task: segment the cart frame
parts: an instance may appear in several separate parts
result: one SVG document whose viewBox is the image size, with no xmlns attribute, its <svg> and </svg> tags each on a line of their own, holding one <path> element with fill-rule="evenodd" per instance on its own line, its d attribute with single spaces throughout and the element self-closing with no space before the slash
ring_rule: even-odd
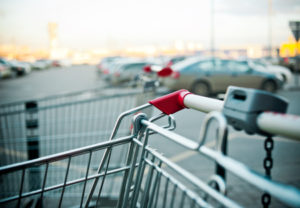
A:
<svg viewBox="0 0 300 208">
<path fill-rule="evenodd" d="M 186 148 L 197 152 L 216 162 L 220 166 L 255 187 L 270 194 L 289 206 L 300 207 L 300 190 L 294 187 L 276 182 L 253 170 L 236 160 L 223 153 L 228 130 L 228 123 L 224 114 L 220 112 L 223 107 L 223 101 L 221 101 L 192 94 L 186 91 L 179 91 L 163 97 L 159 98 L 158 107 L 163 113 L 149 118 L 139 111 L 153 106 L 157 107 L 157 99 L 148 103 L 122 113 L 118 118 L 109 140 L 105 142 L 28 161 L 0 167 L 0 176 L 21 170 L 21 181 L 18 194 L 0 200 L 1 205 L 15 200 L 17 208 L 22 205 L 22 199 L 32 196 L 37 196 L 42 204 L 44 195 L 47 191 L 62 189 L 59 199 L 58 207 L 62 207 L 65 190 L 68 186 L 83 183 L 83 189 L 80 201 L 80 207 L 87 207 L 92 204 L 99 206 L 101 202 L 101 195 L 107 176 L 123 172 L 122 182 L 119 188 L 117 203 L 117 207 L 134 207 L 157 206 L 160 194 L 160 180 L 163 175 L 167 181 L 163 191 L 164 192 L 161 206 L 166 207 L 169 189 L 169 182 L 173 183 L 172 196 L 170 206 L 176 202 L 183 206 L 189 197 L 191 201 L 190 206 L 213 207 L 216 203 L 226 207 L 240 207 L 240 205 L 226 196 L 226 181 L 223 175 L 216 173 L 213 177 L 214 182 L 218 184 L 218 190 L 211 186 L 149 147 L 148 142 L 149 136 L 153 134 L 159 134 L 172 141 L 177 143 Z M 298 127 L 300 118 L 296 116 L 268 112 L 264 112 L 257 116 L 257 123 L 260 128 L 268 133 L 275 134 L 279 133 L 284 136 L 288 136 L 299 140 L 300 131 Z M 170 131 L 176 127 L 175 119 L 170 115 L 184 108 L 191 108 L 208 113 L 201 127 L 199 141 L 195 142 L 181 135 Z M 49 163 L 67 159 L 64 182 L 53 186 L 46 186 Z M 26 171 L 33 167 L 45 165 L 41 188 L 23 193 Z M 89 157 L 86 168 L 85 176 L 68 182 L 68 177 L 72 158 L 86 153 Z M 125 164 L 121 167 L 110 169 L 109 164 L 113 148 L 125 144 L 129 145 Z M 218 135 L 215 139 L 216 143 L 215 150 L 205 146 L 208 128 L 213 120 L 218 122 Z M 115 138 L 121 123 L 127 116 L 133 116 L 133 129 L 131 135 L 119 138 Z M 175 177 L 169 174 L 164 165 L 205 193 L 202 197 L 194 191 L 188 188 Z M 92 155 L 99 150 L 104 150 L 97 172 L 90 174 L 90 167 Z M 159 126 L 153 122 L 167 116 L 168 120 L 167 126 Z M 293 124 L 288 125 L 288 130 L 281 126 L 282 119 L 290 123 L 293 117 Z M 175 196 L 177 190 L 181 190 L 181 197 L 178 201 Z M 272 117 L 272 124 L 269 123 L 269 117 Z M 211 205 L 208 198 L 214 199 Z M 91 186 L 86 185 L 91 181 Z M 164 106 L 168 106 L 167 111 Z"/>
</svg>

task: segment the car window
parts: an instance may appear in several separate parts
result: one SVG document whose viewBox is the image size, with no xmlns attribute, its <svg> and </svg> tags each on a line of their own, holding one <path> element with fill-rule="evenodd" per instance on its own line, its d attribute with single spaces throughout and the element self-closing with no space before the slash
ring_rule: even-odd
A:
<svg viewBox="0 0 300 208">
<path fill-rule="evenodd" d="M 223 61 L 223 64 L 222 64 L 226 70 L 228 70 L 236 72 L 247 72 L 249 69 L 249 67 L 247 63 L 245 62 L 229 61 Z"/>
<path fill-rule="evenodd" d="M 127 71 L 129 70 L 134 71 L 142 71 L 142 70 L 145 65 L 145 63 L 139 63 L 137 64 L 130 64 L 124 67 L 124 70 Z"/>
<path fill-rule="evenodd" d="M 193 70 L 210 71 L 214 69 L 214 65 L 212 61 L 210 60 L 206 61 L 202 61 L 193 65 L 192 66 L 190 69 Z"/>
<path fill-rule="evenodd" d="M 177 63 L 170 67 L 173 69 L 171 70 L 178 71 L 191 67 L 194 64 L 199 62 L 199 58 L 190 58 L 186 59 Z"/>
</svg>

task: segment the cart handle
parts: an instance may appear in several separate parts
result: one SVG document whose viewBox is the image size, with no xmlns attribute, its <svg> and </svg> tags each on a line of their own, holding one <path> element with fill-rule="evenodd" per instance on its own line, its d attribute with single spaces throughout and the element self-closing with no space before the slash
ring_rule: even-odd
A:
<svg viewBox="0 0 300 208">
<path fill-rule="evenodd" d="M 185 108 L 189 108 L 197 110 L 202 112 L 207 113 L 214 111 L 222 112 L 224 104 L 224 101 L 193 94 L 186 90 L 180 90 L 150 101 L 148 102 L 167 115 L 175 113 Z M 270 134 L 279 135 L 300 141 L 300 117 L 296 115 L 286 114 L 266 111 L 261 113 L 257 116 L 256 123 L 259 129 Z"/>
</svg>

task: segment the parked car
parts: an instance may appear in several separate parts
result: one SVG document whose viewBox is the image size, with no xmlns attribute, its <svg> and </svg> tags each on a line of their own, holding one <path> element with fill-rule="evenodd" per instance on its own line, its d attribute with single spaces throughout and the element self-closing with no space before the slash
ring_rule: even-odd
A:
<svg viewBox="0 0 300 208">
<path fill-rule="evenodd" d="M 230 60 L 225 60 L 214 58 L 194 58 L 190 58 L 176 64 L 171 67 L 166 67 L 157 73 L 162 77 L 161 80 L 165 86 L 172 90 L 187 89 L 197 94 L 208 96 L 212 94 L 221 93 L 225 92 L 228 86 L 233 85 L 243 87 L 262 89 L 267 91 L 274 92 L 278 89 L 281 88 L 284 82 L 281 76 L 257 70 L 249 65 L 245 62 Z"/>
<path fill-rule="evenodd" d="M 66 59 L 58 59 L 60 60 L 56 59 L 58 60 L 52 60 L 51 66 L 54 67 L 59 67 L 57 68 L 62 67 L 70 67 L 72 64 L 70 60 Z"/>
<path fill-rule="evenodd" d="M 25 69 L 25 73 L 28 74 L 31 72 L 31 64 L 27 62 L 22 61 L 18 62 L 22 65 L 23 65 L 23 66 Z"/>
<path fill-rule="evenodd" d="M 0 79 L 8 77 L 12 76 L 11 75 L 11 71 L 9 67 L 1 63 L 0 64 Z"/>
<path fill-rule="evenodd" d="M 16 77 L 17 75 L 21 75 L 25 73 L 25 69 L 21 66 L 13 62 L 11 62 L 7 60 L 4 58 L 0 58 L 0 63 L 4 65 L 4 66 L 10 70 L 10 77 Z"/>
<path fill-rule="evenodd" d="M 109 73 L 109 69 L 110 65 L 115 63 L 117 61 L 123 58 L 119 57 L 120 56 L 114 56 L 112 57 L 106 57 L 101 60 L 96 66 L 96 70 L 99 76 L 104 75 Z"/>
<path fill-rule="evenodd" d="M 4 58 L 0 58 L 0 63 L 2 67 L 0 68 L 2 68 L 1 73 L 1 78 L 6 77 L 14 77 L 16 76 L 16 72 L 14 72 L 11 68 L 11 66 L 9 62 Z"/>
<path fill-rule="evenodd" d="M 248 63 L 250 65 L 257 65 L 257 69 L 259 69 L 268 72 L 281 75 L 282 76 L 285 83 L 289 83 L 292 82 L 293 75 L 292 74 L 288 68 L 283 66 L 275 65 L 274 65 L 270 62 L 264 59 L 257 59 L 255 60 L 249 60 Z"/>
<path fill-rule="evenodd" d="M 9 61 L 9 62 L 11 66 L 12 70 L 14 70 L 18 76 L 24 75 L 30 73 L 31 71 L 31 67 L 28 63 L 24 62 L 21 62 L 16 60 L 13 60 Z"/>
<path fill-rule="evenodd" d="M 290 69 L 291 72 L 296 73 L 300 73 L 300 55 L 293 57 L 286 57 L 282 59 L 281 58 L 280 65 L 281 65 Z"/>
<path fill-rule="evenodd" d="M 111 84 L 116 85 L 126 82 L 133 81 L 136 77 L 142 73 L 143 73 L 143 68 L 149 64 L 149 62 L 141 61 L 135 61 L 129 60 L 127 61 L 119 62 L 113 70 L 111 75 L 110 82 Z"/>
<path fill-rule="evenodd" d="M 36 60 L 33 64 L 32 62 L 32 69 L 34 69 L 41 70 L 46 69 L 50 67 L 51 67 L 52 63 L 52 61 L 45 59 L 38 59 L 40 60 Z"/>
</svg>

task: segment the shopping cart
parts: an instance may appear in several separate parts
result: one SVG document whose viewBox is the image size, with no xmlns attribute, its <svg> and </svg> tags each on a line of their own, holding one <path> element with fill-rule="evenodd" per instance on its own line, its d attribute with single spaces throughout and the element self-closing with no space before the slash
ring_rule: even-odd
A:
<svg viewBox="0 0 300 208">
<path fill-rule="evenodd" d="M 5 104 L 0 105 L 0 166 L 3 166 L 34 159 L 45 156 L 78 148 L 108 140 L 114 125 L 115 121 L 120 113 L 143 103 L 162 92 L 156 92 L 155 87 L 151 87 L 148 82 L 144 82 L 147 86 L 134 89 L 130 88 L 117 89 L 113 88 L 102 88 L 90 89 L 77 92 L 63 93 L 57 95 Z M 13 193 L 17 183 L 17 175 L 12 175 L 9 182 L 0 180 L 0 198 L 11 195 Z M 64 171 L 63 167 L 64 163 L 58 163 L 49 169 L 48 180 L 52 184 L 59 183 Z M 32 190 L 41 185 L 39 168 L 30 172 L 29 177 L 34 179 L 28 181 L 28 189 Z M 130 121 L 128 117 L 119 128 L 118 134 L 128 135 L 130 132 Z M 83 167 L 85 167 L 84 159 L 77 159 L 76 164 L 73 168 L 74 174 L 83 172 Z M 122 152 L 126 152 L 126 147 L 122 145 L 119 149 L 121 154 L 114 157 L 114 166 L 118 167 L 122 157 Z M 68 195 L 77 196 L 81 193 L 80 188 L 72 187 Z M 97 170 L 97 163 L 95 161 L 91 166 L 92 170 Z M 148 108 L 147 114 L 151 114 Z M 58 195 L 55 192 L 51 195 Z"/>
<path fill-rule="evenodd" d="M 3 207 L 41 206 L 46 207 L 156 207 L 214 207 L 218 206 L 233 207 L 242 207 L 238 203 L 226 196 L 226 171 L 230 172 L 255 187 L 265 192 L 266 200 L 272 196 L 289 206 L 300 207 L 300 189 L 273 181 L 268 177 L 252 170 L 245 165 L 226 155 L 227 133 L 229 124 L 240 130 L 244 130 L 248 133 L 254 133 L 261 134 L 270 138 L 273 134 L 285 136 L 300 140 L 300 133 L 299 129 L 300 117 L 282 114 L 286 110 L 287 102 L 271 94 L 255 90 L 233 87 L 228 90 L 225 102 L 192 94 L 185 90 L 179 91 L 153 100 L 148 103 L 124 112 L 118 117 L 109 140 L 99 143 L 32 160 L 0 167 L 0 174 L 1 182 L 11 182 L 11 190 L 7 195 L 1 196 L 0 203 Z M 156 134 L 162 135 L 186 148 L 204 155 L 216 163 L 216 170 L 208 184 L 148 146 L 149 139 Z M 201 126 L 199 143 L 171 131 L 177 126 L 172 114 L 185 108 L 189 108 L 208 113 Z M 218 122 L 216 144 L 214 148 L 205 147 L 207 133 L 213 120 Z M 132 118 L 133 129 L 129 135 L 119 136 L 118 130 L 128 117 Z M 51 179 L 52 169 L 58 168 L 64 170 L 59 183 L 53 183 Z M 157 108 L 163 112 L 150 117 L 140 112 L 153 106 Z M 32 188 L 29 183 L 33 180 L 41 180 L 40 186 Z M 115 156 L 122 154 L 122 159 L 116 168 L 114 164 Z M 70 191 L 73 186 L 81 190 L 80 195 L 74 195 Z M 166 118 L 166 125 L 157 125 L 158 121 Z M 78 167 L 76 161 L 83 161 L 84 166 Z M 95 163 L 99 163 L 96 171 L 92 167 Z M 126 147 L 126 152 L 120 152 L 121 147 Z M 35 172 L 39 172 L 40 176 L 33 177 Z M 282 112 L 276 114 L 270 111 Z"/>
</svg>

